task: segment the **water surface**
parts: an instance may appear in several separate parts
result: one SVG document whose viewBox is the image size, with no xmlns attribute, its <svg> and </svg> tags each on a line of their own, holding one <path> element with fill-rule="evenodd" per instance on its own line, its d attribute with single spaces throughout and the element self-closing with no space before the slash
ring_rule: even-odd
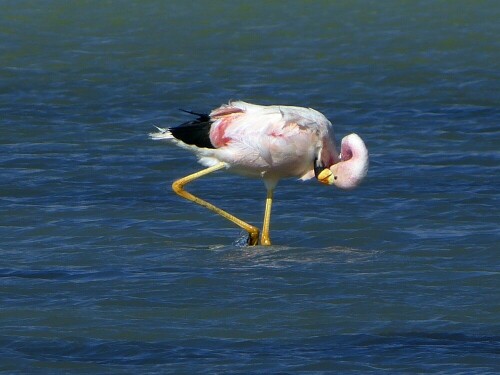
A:
<svg viewBox="0 0 500 375">
<path fill-rule="evenodd" d="M 3 4 L 1 14 L 0 121 L 0 200 L 1 370 L 7 373 L 325 373 L 494 373 L 500 371 L 499 233 L 499 29 L 500 6 L 495 1 L 339 2 L 167 2 L 156 1 L 129 3 L 22 1 Z M 362 135 L 371 153 L 371 167 L 365 184 L 353 192 L 344 192 L 312 183 L 284 180 L 277 189 L 272 224 L 273 247 L 245 247 L 241 230 L 178 197 L 170 190 L 171 181 L 201 168 L 187 151 L 148 140 L 153 125 L 170 126 L 188 118 L 178 108 L 206 111 L 231 99 L 241 99 L 262 104 L 288 104 L 317 108 L 333 121 L 339 139 L 352 131 Z M 262 182 L 219 173 L 191 185 L 191 191 L 258 226 L 262 220 L 265 192 Z"/>
</svg>

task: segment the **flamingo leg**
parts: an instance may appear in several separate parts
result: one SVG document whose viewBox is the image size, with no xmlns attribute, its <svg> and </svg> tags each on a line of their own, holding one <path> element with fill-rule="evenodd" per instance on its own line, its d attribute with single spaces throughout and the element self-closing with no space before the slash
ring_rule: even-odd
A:
<svg viewBox="0 0 500 375">
<path fill-rule="evenodd" d="M 267 246 L 271 245 L 270 236 L 269 237 L 270 228 L 271 210 L 272 206 L 274 189 L 270 187 L 267 191 L 267 193 L 265 211 L 263 225 L 261 240 L 261 244 Z"/>
<path fill-rule="evenodd" d="M 226 167 L 226 163 L 220 163 L 177 180 L 173 182 L 172 187 L 175 193 L 188 200 L 207 208 L 208 209 L 225 218 L 248 232 L 249 235 L 248 240 L 248 244 L 253 246 L 258 244 L 259 236 L 259 229 L 234 216 L 210 203 L 200 198 L 193 195 L 185 190 L 184 189 L 185 185 L 201 177 Z"/>
</svg>

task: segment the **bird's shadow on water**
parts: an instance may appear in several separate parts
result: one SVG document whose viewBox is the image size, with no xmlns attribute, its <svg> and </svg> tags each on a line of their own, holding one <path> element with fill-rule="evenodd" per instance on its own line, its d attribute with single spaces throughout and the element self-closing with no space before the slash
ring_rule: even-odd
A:
<svg viewBox="0 0 500 375">
<path fill-rule="evenodd" d="M 211 252 L 218 257 L 230 262 L 244 262 L 255 266 L 272 265 L 276 267 L 293 264 L 309 264 L 362 263 L 375 259 L 380 255 L 380 251 L 376 250 L 366 250 L 343 246 L 310 246 L 306 244 L 296 244 L 264 246 L 260 245 L 254 246 L 249 246 L 246 241 L 248 235 L 243 231 L 238 238 L 231 244 L 227 245 L 194 246 L 199 250 L 205 250 Z"/>
<path fill-rule="evenodd" d="M 162 246 L 168 248 L 169 257 L 175 257 L 183 253 L 182 260 L 190 259 L 195 263 L 199 261 L 210 263 L 214 262 L 220 267 L 264 267 L 276 268 L 289 267 L 294 265 L 309 266 L 319 265 L 358 264 L 375 261 L 382 256 L 383 250 L 361 249 L 355 247 L 325 244 L 321 245 L 310 239 L 291 241 L 287 244 L 274 244 L 270 246 L 248 246 L 247 241 L 248 234 L 243 231 L 230 243 L 217 243 L 217 239 L 189 240 L 185 241 L 168 239 L 167 241 L 162 241 Z"/>
</svg>

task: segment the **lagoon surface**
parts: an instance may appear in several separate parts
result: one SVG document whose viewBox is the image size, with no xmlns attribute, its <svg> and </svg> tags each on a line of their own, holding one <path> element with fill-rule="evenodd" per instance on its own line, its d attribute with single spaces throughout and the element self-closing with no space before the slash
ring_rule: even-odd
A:
<svg viewBox="0 0 500 375">
<path fill-rule="evenodd" d="M 500 372 L 500 193 L 500 23 L 500 3 L 495 1 L 269 1 L 213 1 L 77 2 L 3 1 L 0 16 L 0 359 L 0 370 L 5 373 L 159 373 L 191 374 L 198 373 L 388 373 L 491 374 Z M 200 169 L 193 155 L 174 146 L 147 139 L 154 125 L 166 127 L 189 120 L 178 108 L 204 112 L 232 98 L 263 104 L 284 104 L 311 107 L 323 112 L 334 124 L 338 139 L 354 131 L 362 136 L 370 150 L 371 162 L 367 181 L 357 190 L 345 192 L 313 182 L 282 180 L 276 191 L 271 230 L 273 247 L 244 247 L 245 234 L 232 224 L 176 196 L 169 188 L 173 180 Z M 266 194 L 262 182 L 220 172 L 194 183 L 189 190 L 260 227 Z"/>
</svg>

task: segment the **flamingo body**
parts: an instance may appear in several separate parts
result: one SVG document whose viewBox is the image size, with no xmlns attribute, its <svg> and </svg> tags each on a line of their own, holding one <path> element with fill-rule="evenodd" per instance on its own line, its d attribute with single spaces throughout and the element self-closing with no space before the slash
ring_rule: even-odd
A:
<svg viewBox="0 0 500 375">
<path fill-rule="evenodd" d="M 263 179 L 268 191 L 268 199 L 272 200 L 272 192 L 281 178 L 296 177 L 305 180 L 315 177 L 321 182 L 345 189 L 355 188 L 365 177 L 368 167 L 368 153 L 362 139 L 355 134 L 350 134 L 342 140 L 340 155 L 336 149 L 332 123 L 323 115 L 314 109 L 289 106 L 262 106 L 239 101 L 235 101 L 212 110 L 209 115 L 199 114 L 197 119 L 172 128 L 164 129 L 158 128 L 159 132 L 151 134 L 152 139 L 164 139 L 172 141 L 196 154 L 200 163 L 206 167 L 218 169 L 225 168 L 229 171 L 246 176 Z"/>
</svg>

